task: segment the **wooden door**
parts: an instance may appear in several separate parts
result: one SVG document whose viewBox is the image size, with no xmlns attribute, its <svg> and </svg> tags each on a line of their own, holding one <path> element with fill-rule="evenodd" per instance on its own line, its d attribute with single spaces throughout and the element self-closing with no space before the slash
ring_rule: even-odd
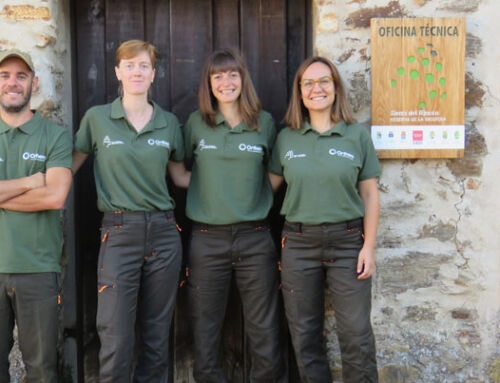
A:
<svg viewBox="0 0 500 383">
<path fill-rule="evenodd" d="M 115 52 L 120 43 L 129 39 L 144 39 L 156 45 L 160 54 L 156 69 L 157 73 L 153 88 L 153 99 L 163 107 L 176 114 L 182 123 L 197 106 L 197 92 L 204 59 L 214 49 L 228 47 L 240 49 L 247 61 L 253 81 L 265 110 L 271 112 L 277 123 L 282 121 L 289 96 L 289 88 L 296 69 L 310 51 L 310 0 L 78 0 L 72 4 L 75 30 L 76 100 L 76 124 L 90 106 L 111 102 L 117 95 L 118 83 L 114 74 Z M 76 220 L 78 305 L 79 375 L 80 381 L 97 382 L 97 353 L 99 344 L 95 329 L 96 295 L 96 263 L 98 251 L 98 231 L 100 216 L 96 209 L 96 198 L 91 158 L 79 172 L 75 182 L 76 194 L 75 212 Z M 243 328 L 244 324 L 237 292 L 233 287 L 225 328 L 223 351 L 224 370 L 230 382 L 249 382 L 249 358 Z M 183 291 L 181 287 L 172 338 L 170 382 L 192 382 L 191 336 L 183 316 Z M 183 215 L 184 192 L 174 191 L 178 205 L 176 215 L 184 227 L 190 226 Z M 279 233 L 281 221 L 274 207 L 271 219 L 274 233 Z M 283 341 L 285 358 L 289 360 L 286 334 Z M 293 363 L 290 363 L 290 381 L 296 381 Z"/>
</svg>

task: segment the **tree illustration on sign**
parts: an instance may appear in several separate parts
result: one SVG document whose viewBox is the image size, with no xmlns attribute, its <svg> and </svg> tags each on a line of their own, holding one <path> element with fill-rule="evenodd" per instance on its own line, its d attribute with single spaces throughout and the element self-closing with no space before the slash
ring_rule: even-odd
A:
<svg viewBox="0 0 500 383">
<path fill-rule="evenodd" d="M 438 54 L 433 48 L 432 44 L 427 43 L 426 48 L 422 47 L 417 48 L 415 55 L 409 55 L 406 59 L 406 66 L 400 66 L 397 70 L 397 77 L 391 80 L 391 87 L 396 88 L 406 76 L 412 81 L 423 81 L 432 85 L 432 89 L 428 91 L 426 90 L 424 94 L 418 95 L 419 99 L 417 107 L 420 109 L 425 109 L 428 101 L 438 98 L 444 100 L 447 95 L 445 86 L 446 84 L 446 79 L 443 74 L 443 64 L 439 61 Z"/>
</svg>

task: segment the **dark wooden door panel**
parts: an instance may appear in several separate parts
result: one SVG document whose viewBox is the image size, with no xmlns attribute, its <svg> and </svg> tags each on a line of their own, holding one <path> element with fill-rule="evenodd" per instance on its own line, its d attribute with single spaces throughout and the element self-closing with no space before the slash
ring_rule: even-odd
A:
<svg viewBox="0 0 500 383">
<path fill-rule="evenodd" d="M 171 12 L 171 55 L 172 68 L 170 80 L 171 84 L 171 93 L 172 111 L 181 121 L 185 121 L 190 113 L 196 109 L 199 80 L 204 59 L 212 49 L 212 13 L 210 0 L 184 0 L 180 1 L 172 1 Z"/>
<path fill-rule="evenodd" d="M 145 39 L 155 44 L 160 54 L 156 63 L 156 72 L 155 79 L 152 86 L 153 98 L 158 104 L 171 111 L 171 84 L 170 80 L 171 74 L 171 58 L 169 53 L 171 48 L 170 16 L 169 18 L 170 8 L 170 0 L 145 0 Z"/>
<path fill-rule="evenodd" d="M 107 102 L 113 101 L 117 96 L 118 82 L 115 75 L 116 57 L 116 50 L 122 42 L 131 39 L 144 39 L 144 6 L 143 1 L 106 0 L 106 23 L 105 27 L 106 35 L 105 49 L 106 69 L 106 94 Z"/>
<path fill-rule="evenodd" d="M 197 95 L 203 63 L 207 55 L 214 49 L 229 47 L 241 50 L 248 64 L 251 75 L 264 109 L 271 112 L 277 123 L 281 122 L 286 109 L 291 81 L 298 65 L 310 52 L 310 0 L 78 0 L 72 3 L 75 28 L 76 84 L 76 106 L 75 115 L 78 121 L 89 107 L 112 101 L 117 95 L 118 84 L 114 71 L 116 50 L 120 43 L 129 39 L 144 39 L 157 46 L 159 53 L 156 65 L 156 74 L 152 89 L 152 97 L 158 104 L 176 114 L 182 124 L 197 107 Z M 89 382 L 97 381 L 97 352 L 99 344 L 95 329 L 96 281 L 96 265 L 99 242 L 98 230 L 100 215 L 96 209 L 96 197 L 92 171 L 92 159 L 80 170 L 76 180 L 76 201 L 75 208 L 78 263 L 80 321 L 79 326 L 80 379 Z M 249 382 L 250 357 L 244 331 L 244 322 L 239 295 L 233 283 L 229 300 L 222 349 L 223 368 L 230 382 Z M 186 318 L 185 289 L 180 288 L 172 338 L 172 361 L 169 376 L 172 382 L 192 383 L 192 338 Z M 185 192 L 173 190 L 177 202 L 176 215 L 183 226 L 190 227 L 184 215 Z M 270 216 L 275 236 L 279 232 L 282 220 L 275 205 Z M 282 381 L 299 381 L 292 362 Z M 294 359 L 288 351 L 288 341 L 286 335 L 283 340 L 284 356 L 286 361 Z M 188 240 L 184 232 L 184 244 Z M 287 323 L 283 318 L 283 329 Z"/>
</svg>

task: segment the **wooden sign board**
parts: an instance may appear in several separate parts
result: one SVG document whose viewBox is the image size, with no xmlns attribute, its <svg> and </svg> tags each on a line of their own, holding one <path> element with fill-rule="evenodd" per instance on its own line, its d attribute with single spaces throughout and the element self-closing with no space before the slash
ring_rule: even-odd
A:
<svg viewBox="0 0 500 383">
<path fill-rule="evenodd" d="M 465 143 L 464 110 L 465 102 L 465 18 L 372 18 L 371 23 L 372 119 L 371 135 L 379 158 L 463 158 Z"/>
</svg>

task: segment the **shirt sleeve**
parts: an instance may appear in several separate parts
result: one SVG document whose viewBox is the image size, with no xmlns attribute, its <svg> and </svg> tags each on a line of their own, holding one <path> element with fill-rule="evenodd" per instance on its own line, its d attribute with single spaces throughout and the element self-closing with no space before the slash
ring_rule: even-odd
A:
<svg viewBox="0 0 500 383">
<path fill-rule="evenodd" d="M 280 132 L 277 137 L 273 146 L 272 150 L 271 159 L 268 167 L 270 172 L 281 176 L 283 175 L 283 168 L 281 162 L 280 148 L 282 140 L 283 140 L 283 134 L 284 133 Z"/>
<path fill-rule="evenodd" d="M 79 129 L 75 136 L 75 143 L 74 147 L 75 151 L 87 154 L 90 154 L 94 152 L 94 146 L 92 141 L 91 124 L 91 112 L 89 109 L 85 114 L 80 123 Z"/>
<path fill-rule="evenodd" d="M 67 168 L 72 169 L 72 143 L 70 135 L 67 129 L 58 126 L 54 128 L 56 128 L 61 132 L 57 135 L 53 145 L 49 153 L 48 158 L 46 164 L 46 169 L 56 167 L 63 167 Z"/>
<path fill-rule="evenodd" d="M 170 160 L 177 162 L 183 162 L 185 155 L 184 142 L 178 119 L 172 114 L 172 124 L 174 132 L 173 139 L 173 145 L 170 156 Z"/>
<path fill-rule="evenodd" d="M 267 152 L 265 160 L 267 167 L 269 167 L 269 163 L 271 158 L 272 152 L 276 139 L 276 133 L 275 122 L 273 118 L 269 113 L 265 113 L 264 118 L 262 125 L 263 130 L 266 135 Z"/>
<path fill-rule="evenodd" d="M 191 114 L 183 128 L 185 155 L 185 161 L 189 163 L 192 159 L 193 155 L 193 147 L 192 142 L 193 136 L 192 138 L 193 132 L 193 124 L 194 116 L 192 115 Z"/>
<path fill-rule="evenodd" d="M 362 147 L 363 155 L 363 164 L 361 169 L 358 175 L 358 181 L 362 181 L 371 178 L 377 177 L 381 175 L 380 164 L 372 140 L 368 132 L 364 127 L 360 127 L 361 129 L 361 134 L 360 139 Z"/>
</svg>

